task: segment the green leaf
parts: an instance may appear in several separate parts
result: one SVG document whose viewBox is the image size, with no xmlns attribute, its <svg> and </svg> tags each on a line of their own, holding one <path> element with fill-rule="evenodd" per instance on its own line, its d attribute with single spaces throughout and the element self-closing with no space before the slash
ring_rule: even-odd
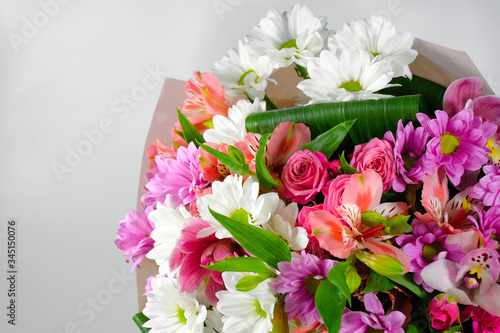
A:
<svg viewBox="0 0 500 333">
<path fill-rule="evenodd" d="M 241 162 L 235 150 L 239 151 L 241 153 L 237 148 L 233 147 L 232 152 L 233 156 L 223 153 L 205 144 L 201 144 L 200 147 L 216 158 L 222 163 L 230 170 L 234 173 L 240 175 L 254 175 L 249 169 L 248 163 Z M 228 146 L 228 152 L 230 149 Z"/>
<path fill-rule="evenodd" d="M 384 233 L 394 235 L 400 235 L 404 234 L 409 233 L 412 231 L 411 225 L 407 224 L 410 217 L 410 215 L 396 215 L 387 221 L 388 226 L 384 229 Z"/>
<path fill-rule="evenodd" d="M 330 160 L 331 155 L 335 152 L 343 141 L 346 136 L 353 125 L 356 121 L 356 119 L 343 122 L 318 136 L 313 140 L 301 147 L 301 151 L 307 149 L 314 153 L 314 152 L 318 151 L 322 153 Z"/>
<path fill-rule="evenodd" d="M 373 292 L 380 291 L 385 291 L 390 290 L 394 288 L 395 284 L 393 283 L 387 278 L 379 274 L 372 270 L 370 270 L 370 275 L 369 282 L 365 287 L 362 292 L 363 293 Z"/>
<path fill-rule="evenodd" d="M 369 100 L 316 104 L 252 114 L 246 118 L 246 128 L 248 132 L 259 133 L 263 134 L 272 132 L 279 123 L 286 122 L 303 123 L 309 127 L 313 138 L 327 131 L 333 127 L 347 120 L 358 119 L 349 132 L 349 136 L 354 144 L 365 143 L 375 137 L 382 138 L 386 131 L 396 131 L 399 118 L 405 124 L 409 121 L 417 122 L 416 113 L 420 112 L 429 113 L 421 95 L 413 95 L 376 100 Z"/>
<path fill-rule="evenodd" d="M 184 138 L 187 143 L 193 142 L 195 143 L 197 147 L 199 147 L 199 143 L 204 143 L 205 141 L 203 137 L 199 131 L 196 128 L 188 119 L 179 109 L 177 109 L 177 113 L 179 121 L 180 124 L 182 129 L 183 135 Z"/>
<path fill-rule="evenodd" d="M 228 148 L 228 155 L 232 160 L 241 165 L 244 164 L 245 164 L 245 158 L 243 152 L 242 152 L 237 148 L 231 145 L 229 145 Z"/>
<path fill-rule="evenodd" d="M 235 257 L 231 258 L 228 258 L 215 264 L 208 266 L 204 266 L 205 268 L 216 271 L 228 271 L 243 272 L 266 273 L 272 273 L 269 269 L 260 259 L 253 257 Z"/>
<path fill-rule="evenodd" d="M 449 329 L 443 332 L 444 333 L 449 333 L 462 332 L 462 327 L 460 325 L 456 325 L 449 328 Z"/>
<path fill-rule="evenodd" d="M 387 279 L 388 278 L 394 282 L 406 288 L 416 295 L 418 297 L 424 300 L 428 297 L 429 297 L 429 294 L 419 286 L 414 283 L 413 278 L 408 274 L 404 274 L 406 275 L 397 275 L 387 276 Z"/>
<path fill-rule="evenodd" d="M 339 332 L 341 324 L 341 320 L 345 307 L 347 299 L 346 299 L 341 291 L 327 279 L 323 279 L 316 290 L 315 297 L 315 305 L 324 322 L 328 332 Z"/>
<path fill-rule="evenodd" d="M 345 273 L 346 281 L 347 285 L 349 286 L 349 290 L 351 294 L 353 293 L 360 287 L 361 283 L 361 278 L 356 269 L 353 265 L 350 265 Z"/>
<path fill-rule="evenodd" d="M 134 321 L 140 329 L 142 333 L 146 333 L 150 331 L 150 328 L 143 327 L 143 324 L 150 320 L 149 319 L 149 318 L 145 316 L 142 312 L 138 313 L 133 317 L 133 319 Z"/>
<path fill-rule="evenodd" d="M 250 253 L 254 255 L 272 267 L 278 270 L 277 263 L 284 261 L 291 261 L 291 251 L 287 243 L 280 237 L 270 232 L 244 222 L 237 221 L 213 211 L 209 207 L 209 210 L 214 218 L 224 227 L 228 230 L 235 239 Z"/>
<path fill-rule="evenodd" d="M 341 164 L 340 171 L 344 174 L 353 174 L 360 173 L 348 163 L 345 158 L 344 152 L 341 153 L 340 160 Z"/>
<path fill-rule="evenodd" d="M 271 190 L 275 186 L 282 186 L 282 183 L 278 180 L 274 179 L 268 171 L 267 166 L 264 160 L 264 154 L 267 142 L 272 134 L 273 133 L 268 133 L 263 135 L 259 141 L 259 148 L 256 154 L 255 163 L 257 177 L 260 185 L 266 189 Z"/>
<path fill-rule="evenodd" d="M 387 88 L 380 91 L 377 93 L 387 94 L 395 96 L 402 96 L 407 95 L 422 94 L 425 103 L 430 111 L 441 110 L 443 109 L 443 99 L 446 87 L 421 77 L 413 75 L 412 79 L 401 77 L 394 78 L 390 83 L 400 84 L 400 86 Z"/>
<path fill-rule="evenodd" d="M 327 277 L 330 282 L 335 285 L 349 303 L 351 306 L 351 292 L 346 280 L 346 275 L 347 271 L 351 265 L 349 262 L 340 262 L 335 265 L 329 272 Z"/>
<path fill-rule="evenodd" d="M 285 305 L 284 299 L 286 298 L 284 294 L 278 298 L 278 300 L 275 304 L 274 309 L 274 313 L 272 321 L 273 327 L 271 333 L 289 333 L 290 329 L 289 325 L 288 316 L 284 309 Z"/>
<path fill-rule="evenodd" d="M 256 288 L 260 283 L 269 278 L 273 276 L 272 272 L 271 274 L 247 275 L 241 278 L 235 286 L 236 290 L 243 292 L 247 292 L 252 290 Z"/>
<path fill-rule="evenodd" d="M 417 326 L 410 324 L 405 327 L 405 332 L 408 333 L 420 333 L 422 332 Z"/>
</svg>

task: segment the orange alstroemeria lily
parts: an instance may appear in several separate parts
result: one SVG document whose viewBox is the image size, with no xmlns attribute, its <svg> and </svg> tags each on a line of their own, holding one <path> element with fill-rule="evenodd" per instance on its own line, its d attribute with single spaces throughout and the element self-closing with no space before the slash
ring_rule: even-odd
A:
<svg viewBox="0 0 500 333">
<path fill-rule="evenodd" d="M 409 207 L 403 203 L 388 203 L 380 204 L 383 188 L 382 178 L 374 171 L 369 169 L 360 174 L 352 174 L 350 181 L 346 183 L 341 206 L 337 208 L 341 217 L 339 218 L 324 210 L 312 211 L 308 216 L 308 221 L 312 229 L 312 233 L 318 240 L 321 247 L 328 251 L 334 256 L 341 259 L 348 258 L 352 252 L 358 251 L 369 250 L 375 254 L 385 254 L 397 258 L 404 267 L 404 274 L 410 270 L 410 261 L 402 250 L 385 241 L 394 236 L 384 234 L 385 223 L 369 226 L 363 223 L 361 214 L 368 210 L 377 212 L 386 218 L 407 214 Z"/>
</svg>

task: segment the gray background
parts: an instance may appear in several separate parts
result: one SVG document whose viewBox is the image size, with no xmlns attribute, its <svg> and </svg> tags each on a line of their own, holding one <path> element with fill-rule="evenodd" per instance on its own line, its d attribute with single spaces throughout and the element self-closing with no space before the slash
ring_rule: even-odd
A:
<svg viewBox="0 0 500 333">
<path fill-rule="evenodd" d="M 118 223 L 135 205 L 142 154 L 149 125 L 161 88 L 159 81 L 147 79 L 150 71 L 158 70 L 169 76 L 183 80 L 191 78 L 193 70 L 206 71 L 252 29 L 271 7 L 288 11 L 294 3 L 290 1 L 224 0 L 175 1 L 91 0 L 0 0 L 0 310 L 0 330 L 11 332 L 116 332 L 127 333 L 138 332 L 130 318 L 137 312 L 135 273 L 131 274 L 122 254 L 113 243 Z M 500 92 L 499 1 L 348 0 L 344 1 L 301 1 L 317 15 L 327 15 L 330 29 L 341 29 L 343 22 L 377 13 L 387 16 L 401 32 L 409 31 L 421 39 L 467 52 L 496 93 Z M 18 271 L 17 326 L 7 325 L 6 222 L 15 217 L 18 223 Z M 57 175 L 53 168 L 54 163 L 65 164 L 69 151 L 79 148 L 88 154 Z M 85 133 L 94 133 L 94 144 L 87 146 L 83 142 L 88 140 Z M 134 91 L 138 97 L 127 106 L 125 98 Z M 95 133 L 97 128 L 108 131 L 100 136 Z"/>
</svg>

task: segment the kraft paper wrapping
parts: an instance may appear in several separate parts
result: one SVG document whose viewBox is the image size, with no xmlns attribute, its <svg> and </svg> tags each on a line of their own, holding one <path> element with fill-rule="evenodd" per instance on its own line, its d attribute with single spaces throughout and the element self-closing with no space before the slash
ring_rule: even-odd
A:
<svg viewBox="0 0 500 333">
<path fill-rule="evenodd" d="M 494 95 L 493 91 L 472 61 L 465 52 L 455 50 L 415 38 L 413 47 L 419 54 L 416 60 L 410 65 L 410 69 L 413 74 L 425 78 L 442 85 L 447 86 L 456 79 L 469 76 L 475 76 L 483 82 L 483 95 Z M 140 177 L 137 209 L 141 210 L 141 197 L 145 192 L 143 188 L 147 182 L 146 173 L 150 172 L 149 167 L 150 162 L 146 156 L 146 150 L 157 139 L 170 146 L 171 138 L 170 132 L 177 120 L 176 111 L 187 97 L 184 90 L 184 81 L 170 78 L 166 78 L 153 116 L 145 145 Z M 295 72 L 293 68 L 289 68 L 277 70 L 272 77 L 279 82 L 279 86 L 269 81 L 266 93 L 275 104 L 279 108 L 291 107 L 301 100 L 297 84 L 301 79 Z M 139 311 L 143 310 L 147 299 L 143 295 L 147 278 L 158 273 L 158 267 L 153 260 L 145 258 L 137 270 L 137 280 Z"/>
</svg>

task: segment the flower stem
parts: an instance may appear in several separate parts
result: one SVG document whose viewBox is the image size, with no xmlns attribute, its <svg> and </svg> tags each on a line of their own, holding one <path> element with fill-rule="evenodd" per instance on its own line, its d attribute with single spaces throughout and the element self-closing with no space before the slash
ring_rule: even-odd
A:
<svg viewBox="0 0 500 333">
<path fill-rule="evenodd" d="M 308 79 L 310 78 L 308 74 L 308 72 L 306 68 L 297 64 L 295 64 L 296 68 L 295 69 L 297 73 L 297 75 L 301 76 L 304 79 Z"/>
<path fill-rule="evenodd" d="M 267 95 L 265 95 L 263 100 L 266 102 L 266 110 L 273 110 L 277 109 L 277 106 L 271 101 Z"/>
</svg>

